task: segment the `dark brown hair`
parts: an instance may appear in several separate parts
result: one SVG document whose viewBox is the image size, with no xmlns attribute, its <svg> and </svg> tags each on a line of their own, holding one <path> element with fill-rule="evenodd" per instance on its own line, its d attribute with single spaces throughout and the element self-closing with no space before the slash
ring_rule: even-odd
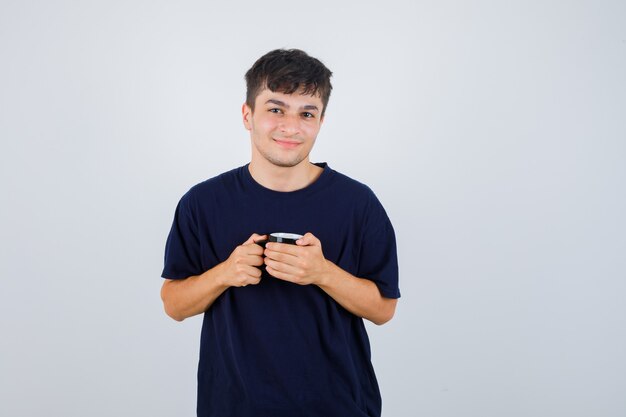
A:
<svg viewBox="0 0 626 417">
<path fill-rule="evenodd" d="M 317 59 L 310 56 L 300 49 L 278 49 L 270 52 L 258 59 L 245 75 L 247 87 L 246 104 L 254 111 L 255 99 L 262 90 L 267 88 L 271 91 L 292 94 L 298 91 L 302 94 L 320 97 L 323 107 L 321 115 L 323 116 L 327 106 L 332 88 L 330 80 L 332 73 L 324 64 Z"/>
</svg>

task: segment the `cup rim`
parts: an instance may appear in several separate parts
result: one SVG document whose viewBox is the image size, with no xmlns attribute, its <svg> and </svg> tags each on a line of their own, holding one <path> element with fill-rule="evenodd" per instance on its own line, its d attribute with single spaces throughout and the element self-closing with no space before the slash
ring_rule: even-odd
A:
<svg viewBox="0 0 626 417">
<path fill-rule="evenodd" d="M 276 233 L 272 233 L 269 235 L 276 238 L 285 239 L 290 239 L 297 240 L 303 237 L 302 235 L 297 234 L 293 233 L 279 232 L 274 232 Z"/>
</svg>

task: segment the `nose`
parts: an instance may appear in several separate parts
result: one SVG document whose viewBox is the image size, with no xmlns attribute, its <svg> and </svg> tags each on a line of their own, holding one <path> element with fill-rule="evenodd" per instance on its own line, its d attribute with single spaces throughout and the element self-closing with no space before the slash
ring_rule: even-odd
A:
<svg viewBox="0 0 626 417">
<path fill-rule="evenodd" d="M 299 121 L 297 117 L 286 116 L 282 118 L 281 117 L 281 121 L 278 127 L 281 133 L 287 136 L 291 136 L 296 135 L 299 131 Z"/>
</svg>

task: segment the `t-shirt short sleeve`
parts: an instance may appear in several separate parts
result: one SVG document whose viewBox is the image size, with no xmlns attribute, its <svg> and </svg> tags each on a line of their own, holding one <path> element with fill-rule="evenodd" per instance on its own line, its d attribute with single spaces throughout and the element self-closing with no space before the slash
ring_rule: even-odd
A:
<svg viewBox="0 0 626 417">
<path fill-rule="evenodd" d="M 172 226 L 166 243 L 164 265 L 162 277 L 170 279 L 183 279 L 195 275 L 202 274 L 201 247 L 198 232 L 198 227 L 193 208 L 193 199 L 191 193 L 189 192 L 182 197 L 177 206 Z"/>
<path fill-rule="evenodd" d="M 368 203 L 363 228 L 363 235 L 358 276 L 372 280 L 378 287 L 382 296 L 389 298 L 400 298 L 398 278 L 399 274 L 395 233 L 391 223 L 383 207 L 373 192 Z"/>
</svg>

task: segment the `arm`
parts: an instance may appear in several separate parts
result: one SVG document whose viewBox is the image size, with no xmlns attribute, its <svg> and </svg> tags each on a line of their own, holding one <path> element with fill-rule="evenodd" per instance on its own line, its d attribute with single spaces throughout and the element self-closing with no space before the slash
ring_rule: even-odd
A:
<svg viewBox="0 0 626 417">
<path fill-rule="evenodd" d="M 356 315 L 367 319 L 376 324 L 381 325 L 391 320 L 395 312 L 397 300 L 383 297 L 375 283 L 367 279 L 356 277 L 326 259 L 323 254 L 320 241 L 311 233 L 307 233 L 304 237 L 297 242 L 297 246 L 277 243 L 267 243 L 265 252 L 266 258 L 267 272 L 277 278 L 303 285 L 313 284 L 318 286 L 347 310 Z"/>
<path fill-rule="evenodd" d="M 261 278 L 261 271 L 257 266 L 263 265 L 263 248 L 253 243 L 264 237 L 254 233 L 245 243 L 235 248 L 227 260 L 199 275 L 177 280 L 166 279 L 161 290 L 161 296 L 166 314 L 176 320 L 181 321 L 189 317 L 205 312 L 222 293 L 231 286 L 239 287 L 249 285 L 255 285 L 259 283 Z"/>
<path fill-rule="evenodd" d="M 347 310 L 356 315 L 365 318 L 378 325 L 384 324 L 392 319 L 395 313 L 397 303 L 397 299 L 383 297 L 375 283 L 368 279 L 359 278 L 347 272 L 331 262 L 327 261 L 329 268 L 327 274 L 321 276 L 318 286 Z"/>
</svg>

